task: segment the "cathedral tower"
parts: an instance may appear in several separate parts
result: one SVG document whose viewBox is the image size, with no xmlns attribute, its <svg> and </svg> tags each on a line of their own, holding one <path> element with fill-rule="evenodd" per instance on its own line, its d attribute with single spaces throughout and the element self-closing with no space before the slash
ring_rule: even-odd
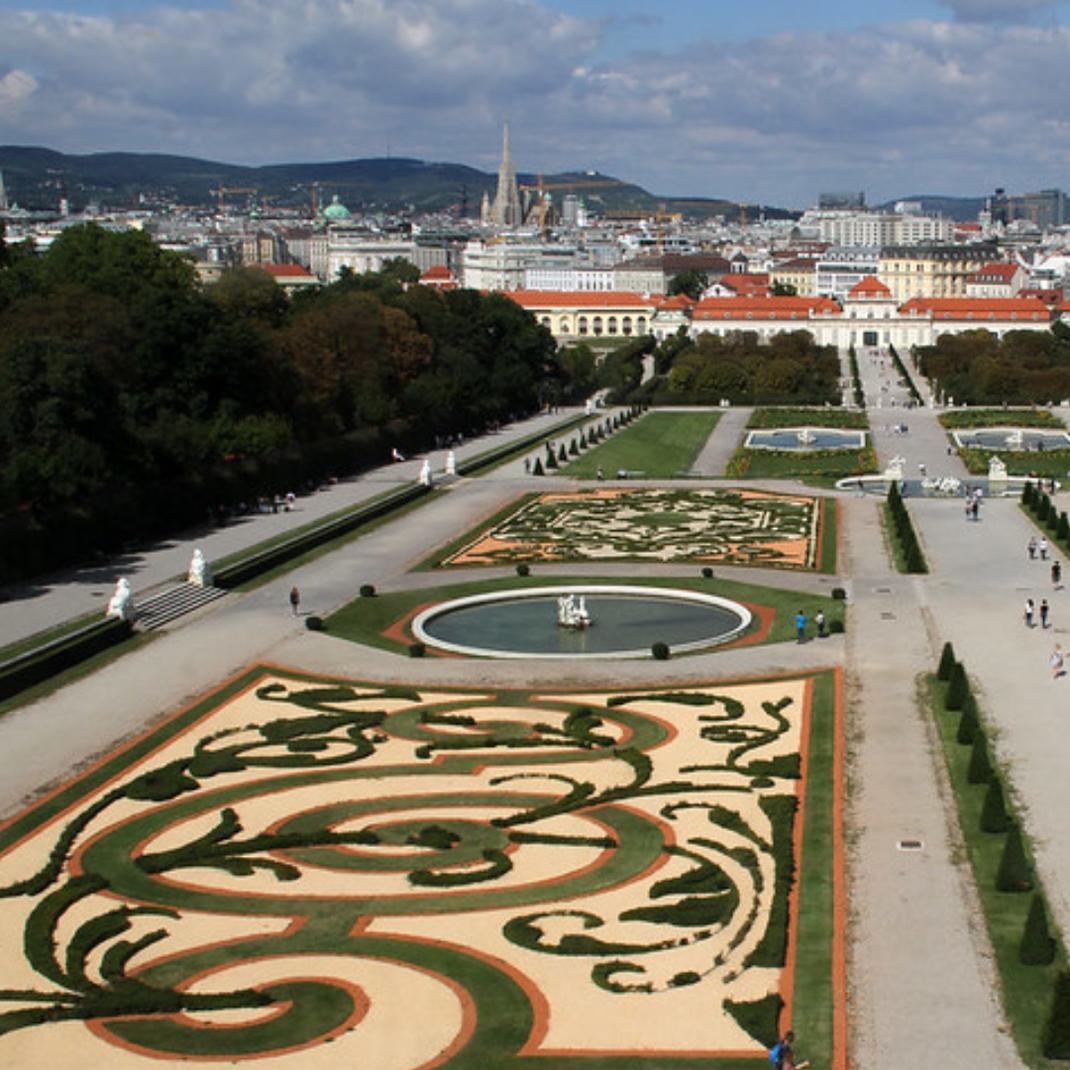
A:
<svg viewBox="0 0 1070 1070">
<path fill-rule="evenodd" d="M 504 125 L 502 157 L 499 169 L 497 190 L 492 209 L 492 222 L 504 226 L 519 226 L 523 221 L 515 168 L 512 162 L 509 124 L 507 120 Z"/>
</svg>

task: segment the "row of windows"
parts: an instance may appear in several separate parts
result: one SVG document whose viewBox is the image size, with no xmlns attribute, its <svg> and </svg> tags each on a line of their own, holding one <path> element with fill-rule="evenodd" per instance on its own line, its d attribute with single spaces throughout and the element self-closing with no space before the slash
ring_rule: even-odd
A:
<svg viewBox="0 0 1070 1070">
<path fill-rule="evenodd" d="M 630 336 L 634 333 L 645 334 L 647 329 L 646 317 L 641 316 L 634 319 L 630 316 L 619 317 L 615 316 L 604 317 L 600 316 L 579 316 L 576 320 L 575 334 L 580 335 L 621 335 Z M 558 325 L 558 334 L 565 335 L 571 333 L 571 323 L 563 318 Z M 544 316 L 539 320 L 542 325 L 553 330 L 552 317 Z"/>
</svg>

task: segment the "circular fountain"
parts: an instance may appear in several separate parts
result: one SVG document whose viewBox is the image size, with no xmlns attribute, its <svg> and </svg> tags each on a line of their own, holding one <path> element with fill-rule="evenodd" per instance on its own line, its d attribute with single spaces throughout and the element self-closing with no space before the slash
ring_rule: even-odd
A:
<svg viewBox="0 0 1070 1070">
<path fill-rule="evenodd" d="M 500 591 L 453 600 L 422 611 L 412 623 L 416 639 L 441 650 L 471 656 L 501 658 L 629 658 L 650 656 L 653 642 L 664 642 L 676 653 L 699 650 L 730 641 L 747 631 L 753 616 L 744 605 L 717 596 L 674 588 L 576 585 Z M 567 606 L 583 606 L 583 626 L 562 611 Z"/>
</svg>

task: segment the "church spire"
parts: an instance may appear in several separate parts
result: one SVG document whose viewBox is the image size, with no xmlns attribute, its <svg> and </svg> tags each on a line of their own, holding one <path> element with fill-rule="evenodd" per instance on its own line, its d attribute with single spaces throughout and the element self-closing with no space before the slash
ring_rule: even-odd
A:
<svg viewBox="0 0 1070 1070">
<path fill-rule="evenodd" d="M 493 207 L 493 217 L 495 222 L 504 226 L 518 226 L 523 222 L 516 174 L 512 159 L 509 121 L 504 122 L 502 157 L 498 177 L 498 185 Z"/>
</svg>

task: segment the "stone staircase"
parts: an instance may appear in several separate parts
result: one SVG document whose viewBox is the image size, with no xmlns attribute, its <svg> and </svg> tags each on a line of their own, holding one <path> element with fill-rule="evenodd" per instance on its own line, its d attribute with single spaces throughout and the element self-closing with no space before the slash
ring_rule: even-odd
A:
<svg viewBox="0 0 1070 1070">
<path fill-rule="evenodd" d="M 208 586 L 199 586 L 188 583 L 179 583 L 166 588 L 147 598 L 136 602 L 135 628 L 140 631 L 149 631 L 157 629 L 200 607 L 225 596 L 227 592 L 220 588 Z"/>
</svg>

